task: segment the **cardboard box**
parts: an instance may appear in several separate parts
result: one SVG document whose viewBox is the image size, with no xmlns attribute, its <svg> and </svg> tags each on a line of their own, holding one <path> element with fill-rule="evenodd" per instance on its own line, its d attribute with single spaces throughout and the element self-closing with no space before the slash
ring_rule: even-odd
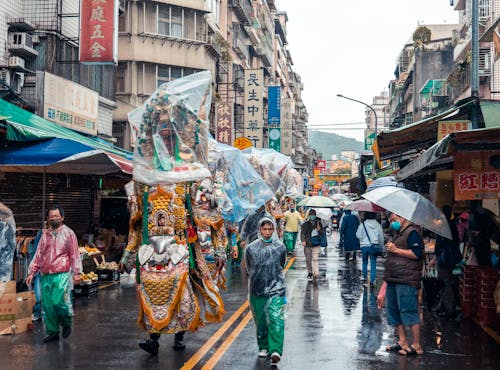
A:
<svg viewBox="0 0 500 370">
<path fill-rule="evenodd" d="M 35 299 L 34 292 L 30 292 L 16 293 L 16 285 L 15 281 L 10 281 L 5 283 L 0 283 L 0 335 L 19 333 L 28 330 L 28 327 L 31 322 L 32 309 L 35 303 Z"/>
</svg>

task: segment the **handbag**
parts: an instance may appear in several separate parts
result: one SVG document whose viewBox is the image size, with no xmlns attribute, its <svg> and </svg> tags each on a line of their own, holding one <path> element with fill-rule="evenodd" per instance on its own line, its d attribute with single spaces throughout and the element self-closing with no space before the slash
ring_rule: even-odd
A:
<svg viewBox="0 0 500 370">
<path fill-rule="evenodd" d="M 316 235 L 316 236 L 311 237 L 311 242 L 312 246 L 320 246 L 321 244 L 322 239 L 320 235 Z"/>
<path fill-rule="evenodd" d="M 374 254 L 376 256 L 381 256 L 383 255 L 383 251 L 382 247 L 378 244 L 374 244 L 372 243 L 368 232 L 364 223 L 364 222 L 362 223 L 366 234 L 370 243 L 370 253 Z"/>
</svg>

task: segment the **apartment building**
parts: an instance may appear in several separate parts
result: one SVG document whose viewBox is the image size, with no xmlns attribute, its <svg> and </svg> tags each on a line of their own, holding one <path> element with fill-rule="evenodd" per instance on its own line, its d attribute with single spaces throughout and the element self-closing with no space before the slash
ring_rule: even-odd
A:
<svg viewBox="0 0 500 370">
<path fill-rule="evenodd" d="M 479 32 L 479 97 L 483 99 L 500 100 L 500 61 L 497 59 L 500 54 L 500 50 L 495 49 L 494 39 L 498 33 L 497 28 L 500 15 L 500 0 L 478 0 Z M 472 32 L 471 26 L 472 12 L 472 0 L 454 0 L 454 9 L 459 12 L 459 24 L 454 35 L 455 43 L 453 54 L 454 69 L 448 78 L 448 82 L 451 89 L 451 101 L 454 103 L 466 97 L 471 96 L 471 48 L 472 44 L 471 40 Z"/>
<path fill-rule="evenodd" d="M 114 67 L 110 65 L 86 65 L 79 63 L 79 0 L 18 0 L 0 2 L 0 33 L 5 36 L 0 38 L 0 97 L 13 102 L 39 115 L 76 130 L 112 141 L 112 113 L 116 106 L 114 102 Z M 61 91 L 64 86 L 71 90 L 89 97 L 89 103 L 84 107 L 62 107 L 63 94 L 55 94 L 50 103 L 61 107 L 59 112 L 65 118 L 64 122 L 50 116 L 47 109 L 49 99 L 44 92 L 44 86 L 50 84 L 56 91 Z M 85 125 L 79 125 L 84 119 Z"/>
<path fill-rule="evenodd" d="M 450 94 L 446 80 L 453 69 L 453 36 L 458 24 L 440 24 L 438 25 L 421 25 L 416 28 L 412 36 L 399 54 L 395 70 L 395 79 L 389 83 L 389 110 L 391 115 L 389 125 L 391 129 L 410 124 L 437 113 L 447 108 L 450 104 Z"/>
</svg>

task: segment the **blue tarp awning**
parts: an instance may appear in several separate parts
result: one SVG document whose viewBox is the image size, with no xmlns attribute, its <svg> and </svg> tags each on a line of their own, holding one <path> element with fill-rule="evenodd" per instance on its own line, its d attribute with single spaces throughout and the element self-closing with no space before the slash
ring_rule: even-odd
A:
<svg viewBox="0 0 500 370">
<path fill-rule="evenodd" d="M 89 174 L 101 175 L 119 172 L 132 173 L 132 162 L 120 156 L 68 139 L 53 138 L 48 140 L 10 143 L 7 148 L 0 150 L 0 171 L 9 172 L 35 172 Z"/>
</svg>

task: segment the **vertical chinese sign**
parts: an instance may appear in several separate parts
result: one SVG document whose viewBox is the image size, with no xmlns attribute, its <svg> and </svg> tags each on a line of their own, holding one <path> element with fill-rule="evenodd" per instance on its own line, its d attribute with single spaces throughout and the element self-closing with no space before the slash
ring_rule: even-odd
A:
<svg viewBox="0 0 500 370">
<path fill-rule="evenodd" d="M 281 105 L 281 153 L 287 155 L 291 155 L 292 149 L 292 113 L 291 115 L 292 107 L 292 102 L 290 98 L 284 98 Z"/>
<path fill-rule="evenodd" d="M 281 86 L 268 86 L 268 126 L 269 144 L 269 148 L 273 149 L 281 153 L 281 130 L 280 126 L 281 120 Z"/>
<path fill-rule="evenodd" d="M 232 122 L 233 118 L 232 113 L 232 107 L 231 103 L 225 102 L 218 102 L 216 105 L 216 139 L 217 141 L 228 145 L 232 145 Z"/>
<path fill-rule="evenodd" d="M 116 0 L 81 0 L 80 23 L 80 62 L 85 63 L 114 64 L 117 60 L 117 11 Z"/>
<path fill-rule="evenodd" d="M 244 136 L 251 140 L 254 146 L 259 148 L 263 148 L 263 86 L 264 78 L 262 69 L 256 70 L 245 70 L 244 93 L 245 106 L 244 111 Z"/>
</svg>

